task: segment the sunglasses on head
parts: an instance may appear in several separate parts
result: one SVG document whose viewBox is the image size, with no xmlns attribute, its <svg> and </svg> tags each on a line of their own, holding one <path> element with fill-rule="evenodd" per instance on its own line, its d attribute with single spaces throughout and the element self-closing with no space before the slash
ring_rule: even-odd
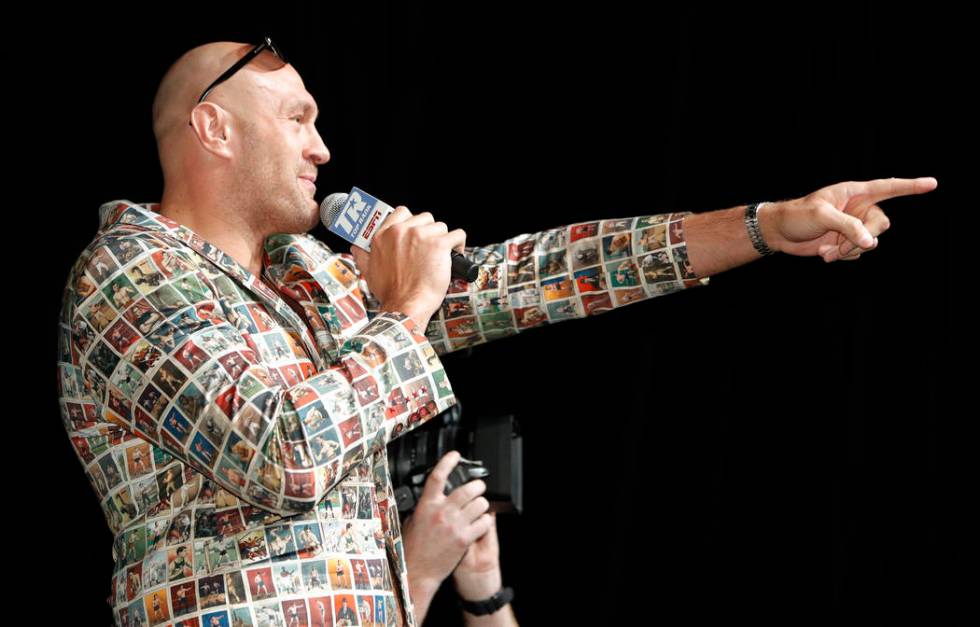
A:
<svg viewBox="0 0 980 627">
<path fill-rule="evenodd" d="M 280 48 L 274 44 L 270 37 L 265 36 L 262 43 L 258 44 L 224 72 L 204 90 L 197 102 L 201 103 L 215 87 L 227 80 L 264 50 L 268 49 L 286 64 L 288 60 Z M 190 121 L 189 126 L 194 127 Z"/>
</svg>

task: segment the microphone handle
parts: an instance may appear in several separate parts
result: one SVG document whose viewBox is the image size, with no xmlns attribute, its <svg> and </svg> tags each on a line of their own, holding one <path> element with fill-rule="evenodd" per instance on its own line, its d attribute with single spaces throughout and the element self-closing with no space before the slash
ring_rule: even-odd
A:
<svg viewBox="0 0 980 627">
<path fill-rule="evenodd" d="M 476 280 L 479 274 L 479 266 L 468 259 L 456 250 L 451 250 L 452 261 L 451 266 L 451 278 L 464 280 L 468 282 L 472 282 Z"/>
</svg>

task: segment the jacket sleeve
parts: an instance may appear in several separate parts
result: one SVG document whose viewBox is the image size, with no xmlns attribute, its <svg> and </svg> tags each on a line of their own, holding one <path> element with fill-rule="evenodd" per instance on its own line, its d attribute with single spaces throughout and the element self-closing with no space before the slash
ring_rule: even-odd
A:
<svg viewBox="0 0 980 627">
<path fill-rule="evenodd" d="M 682 219 L 693 212 L 687 211 L 578 223 L 512 237 L 501 243 L 465 248 L 464 256 L 480 265 L 480 276 L 472 283 L 454 280 L 440 309 L 431 319 L 425 333 L 439 355 L 556 322 L 601 314 L 623 306 L 696 286 L 708 285 L 711 277 L 698 277 L 689 265 Z"/>
<path fill-rule="evenodd" d="M 64 343 L 72 349 L 60 351 L 61 378 L 79 382 L 62 387 L 62 406 L 70 436 L 87 429 L 134 434 L 159 446 L 247 502 L 284 516 L 309 511 L 346 475 L 352 465 L 384 447 L 394 437 L 422 423 L 456 402 L 439 357 L 411 318 L 400 312 L 383 312 L 343 343 L 336 362 L 298 382 L 262 358 L 259 344 L 275 338 L 255 337 L 237 317 L 236 308 L 221 302 L 217 288 L 184 251 L 167 251 L 171 276 L 146 281 L 160 271 L 161 250 L 143 243 L 118 271 L 108 275 L 95 265 L 106 258 L 96 245 L 88 262 L 77 264 L 70 281 L 87 285 L 87 297 L 67 290 L 62 314 Z"/>
</svg>

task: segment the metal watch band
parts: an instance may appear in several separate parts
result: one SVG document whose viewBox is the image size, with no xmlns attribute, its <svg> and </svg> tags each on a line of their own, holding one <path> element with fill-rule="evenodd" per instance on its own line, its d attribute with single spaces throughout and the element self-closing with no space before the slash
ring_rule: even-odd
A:
<svg viewBox="0 0 980 627">
<path fill-rule="evenodd" d="M 511 601 L 514 595 L 512 587 L 504 587 L 487 599 L 476 601 L 468 601 L 461 598 L 458 599 L 462 608 L 469 613 L 478 616 L 492 614 Z"/>
<path fill-rule="evenodd" d="M 757 216 L 757 212 L 760 206 L 768 203 L 764 202 L 760 202 L 747 205 L 745 213 L 745 221 L 750 239 L 756 251 L 763 255 L 770 255 L 774 253 L 766 244 L 763 238 L 760 230 Z"/>
</svg>

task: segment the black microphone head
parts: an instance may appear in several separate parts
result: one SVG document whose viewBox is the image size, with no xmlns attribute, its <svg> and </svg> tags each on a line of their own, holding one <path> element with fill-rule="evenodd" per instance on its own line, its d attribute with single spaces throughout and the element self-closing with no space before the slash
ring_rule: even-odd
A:
<svg viewBox="0 0 980 627">
<path fill-rule="evenodd" d="M 341 192 L 337 192 L 329 195 L 323 200 L 320 206 L 320 217 L 321 221 L 325 226 L 329 227 L 340 213 L 348 198 L 349 194 Z"/>
</svg>

